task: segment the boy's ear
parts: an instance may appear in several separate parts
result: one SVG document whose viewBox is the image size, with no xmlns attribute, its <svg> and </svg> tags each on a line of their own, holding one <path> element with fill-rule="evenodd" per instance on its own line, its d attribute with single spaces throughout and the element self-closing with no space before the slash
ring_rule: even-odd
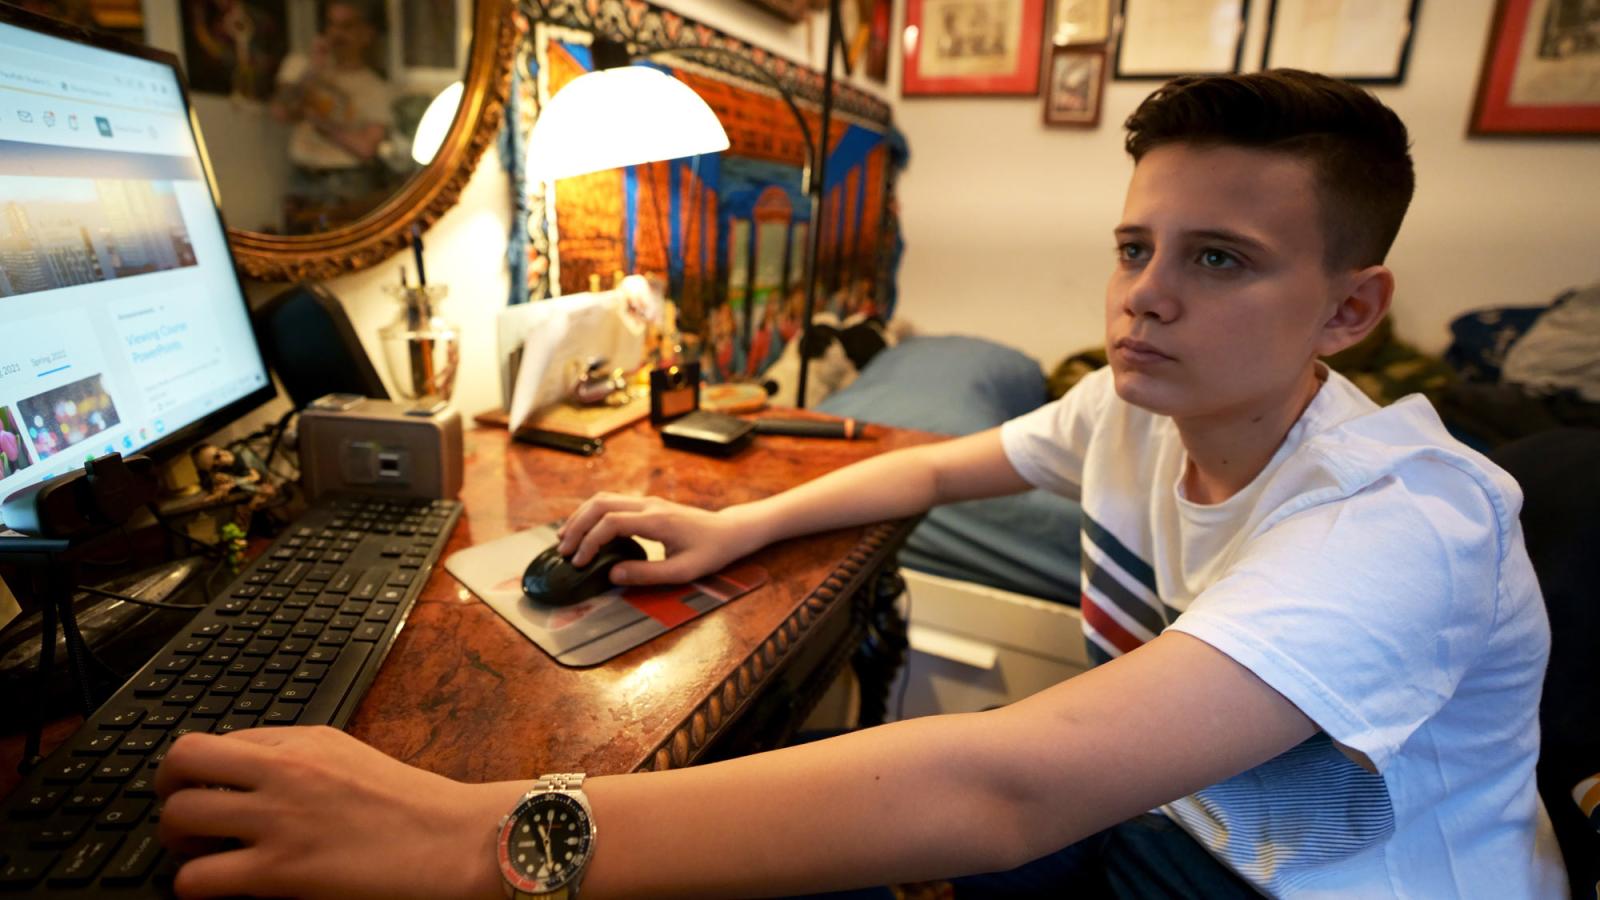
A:
<svg viewBox="0 0 1600 900">
<path fill-rule="evenodd" d="M 1317 356 L 1325 357 L 1357 344 L 1374 329 L 1389 311 L 1395 284 L 1393 273 L 1381 264 L 1350 272 L 1344 283 L 1343 295 L 1324 324 L 1318 338 Z"/>
</svg>

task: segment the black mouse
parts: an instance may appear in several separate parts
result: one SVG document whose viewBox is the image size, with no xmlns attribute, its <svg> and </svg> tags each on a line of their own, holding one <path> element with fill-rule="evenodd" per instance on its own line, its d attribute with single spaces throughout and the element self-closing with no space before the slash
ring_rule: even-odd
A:
<svg viewBox="0 0 1600 900">
<path fill-rule="evenodd" d="M 573 605 L 608 590 L 613 586 L 609 577 L 610 569 L 618 562 L 647 559 L 646 550 L 635 540 L 628 537 L 615 538 L 601 547 L 587 565 L 578 568 L 559 552 L 559 544 L 551 546 L 533 559 L 524 572 L 522 583 L 525 594 L 537 604 L 559 607 Z"/>
</svg>

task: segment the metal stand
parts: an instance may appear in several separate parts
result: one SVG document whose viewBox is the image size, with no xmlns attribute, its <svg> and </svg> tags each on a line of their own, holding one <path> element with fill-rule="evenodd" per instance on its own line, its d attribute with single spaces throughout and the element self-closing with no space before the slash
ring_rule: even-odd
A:
<svg viewBox="0 0 1600 900">
<path fill-rule="evenodd" d="M 85 547 L 98 535 L 69 539 L 18 537 L 0 538 L 0 562 L 12 563 L 28 571 L 35 600 L 40 610 L 42 622 L 40 654 L 36 670 L 36 691 L 33 723 L 26 740 L 22 766 L 28 770 L 39 762 L 41 737 L 47 714 L 50 680 L 54 669 L 58 625 L 63 633 L 66 650 L 66 661 L 83 715 L 88 716 L 108 697 L 116 676 L 91 653 L 79 627 L 73 605 L 74 586 L 78 581 L 78 565 Z"/>
</svg>

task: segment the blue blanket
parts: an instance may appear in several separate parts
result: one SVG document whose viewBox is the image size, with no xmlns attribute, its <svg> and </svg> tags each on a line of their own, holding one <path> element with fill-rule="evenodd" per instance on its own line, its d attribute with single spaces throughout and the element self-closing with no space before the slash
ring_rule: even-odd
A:
<svg viewBox="0 0 1600 900">
<path fill-rule="evenodd" d="M 1037 408 L 1049 399 L 1039 363 L 1019 351 L 975 337 L 946 336 L 910 338 L 876 356 L 850 387 L 827 398 L 818 410 L 873 423 L 958 435 L 975 433 Z M 910 568 L 1074 605 L 1078 604 L 1080 508 L 1076 502 L 1037 490 L 1020 495 L 954 504 L 933 510 L 911 536 L 899 560 Z"/>
</svg>

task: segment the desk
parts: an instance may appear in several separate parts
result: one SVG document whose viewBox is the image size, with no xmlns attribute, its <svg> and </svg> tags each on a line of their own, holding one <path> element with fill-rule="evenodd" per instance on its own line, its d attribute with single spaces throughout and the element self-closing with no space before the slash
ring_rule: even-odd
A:
<svg viewBox="0 0 1600 900">
<path fill-rule="evenodd" d="M 770 572 L 768 585 L 598 666 L 572 670 L 556 663 L 437 566 L 347 731 L 405 762 L 466 782 L 524 778 L 546 771 L 584 771 L 601 774 L 674 767 L 773 746 L 786 738 L 861 642 L 872 608 L 874 582 L 888 567 L 914 519 L 782 541 L 751 557 Z M 475 429 L 466 433 L 464 511 L 445 553 L 561 518 L 598 490 L 654 495 L 712 508 L 758 499 L 865 457 L 938 439 L 918 432 L 874 428 L 874 440 L 840 441 L 761 436 L 747 451 L 727 461 L 666 449 L 646 422 L 608 437 L 605 454 L 588 458 L 511 443 L 503 430 Z M 5 740 L 0 797 L 14 789 L 21 737 Z M 45 751 L 69 737 L 78 720 L 54 722 L 45 733 Z"/>
<path fill-rule="evenodd" d="M 781 741 L 844 663 L 866 629 L 861 595 L 890 562 L 914 521 L 905 520 L 780 542 L 752 557 L 771 574 L 767 586 L 594 668 L 573 669 L 558 665 L 444 571 L 436 568 L 348 731 L 403 761 L 459 780 L 478 781 L 525 778 L 543 771 L 619 772 L 676 767 Z M 465 511 L 445 553 L 564 517 L 598 490 L 646 494 L 716 508 L 764 497 L 858 459 L 936 438 L 916 432 L 876 430 L 876 440 L 845 442 L 764 436 L 735 459 L 719 460 L 664 448 L 649 424 L 641 423 L 608 438 L 605 453 L 588 458 L 510 443 L 504 431 L 477 429 L 466 433 Z"/>
</svg>

